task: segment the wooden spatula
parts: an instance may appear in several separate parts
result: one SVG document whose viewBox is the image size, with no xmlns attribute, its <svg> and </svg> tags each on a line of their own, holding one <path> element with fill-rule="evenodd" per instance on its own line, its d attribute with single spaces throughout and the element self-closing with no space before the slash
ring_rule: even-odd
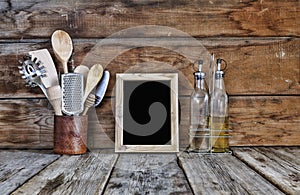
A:
<svg viewBox="0 0 300 195">
<path fill-rule="evenodd" d="M 47 95 L 47 97 L 52 106 L 54 110 L 56 115 L 62 115 L 61 108 L 61 88 L 59 85 L 57 72 L 54 63 L 50 54 L 48 50 L 46 49 L 40 49 L 42 50 L 30 51 L 29 54 L 33 57 L 31 58 L 36 58 L 40 60 L 43 64 L 44 68 L 46 72 L 46 76 L 45 77 L 41 77 L 41 80 L 44 85 L 46 89 Z"/>
<path fill-rule="evenodd" d="M 29 53 L 32 57 L 32 59 L 36 58 L 42 62 L 47 76 L 45 77 L 41 77 L 42 83 L 44 84 L 45 88 L 50 88 L 48 87 L 59 85 L 57 72 L 56 69 L 55 65 L 51 56 L 48 50 L 46 49 L 40 49 L 42 50 L 30 51 Z"/>
</svg>

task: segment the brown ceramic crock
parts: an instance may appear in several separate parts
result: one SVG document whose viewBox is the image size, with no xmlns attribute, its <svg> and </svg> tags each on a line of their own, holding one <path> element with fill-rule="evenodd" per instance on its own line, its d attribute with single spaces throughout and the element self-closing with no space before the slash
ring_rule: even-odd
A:
<svg viewBox="0 0 300 195">
<path fill-rule="evenodd" d="M 60 154 L 83 154 L 87 152 L 87 123 L 88 125 L 87 115 L 83 116 L 59 116 L 55 115 L 54 118 L 54 152 Z"/>
</svg>

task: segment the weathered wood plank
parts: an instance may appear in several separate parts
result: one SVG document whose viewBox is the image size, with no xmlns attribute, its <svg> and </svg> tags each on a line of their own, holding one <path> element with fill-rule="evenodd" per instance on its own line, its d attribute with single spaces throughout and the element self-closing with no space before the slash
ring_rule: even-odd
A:
<svg viewBox="0 0 300 195">
<path fill-rule="evenodd" d="M 110 179 L 107 186 L 106 190 L 104 194 L 117 194 L 115 195 L 124 194 L 191 194 L 191 191 L 183 173 L 176 163 L 177 159 L 176 155 L 168 154 L 120 154 L 120 156 Z"/>
<path fill-rule="evenodd" d="M 240 97 L 230 96 L 229 103 L 230 126 L 233 131 L 231 134 L 230 145 L 233 146 L 255 146 L 266 145 L 273 146 L 285 145 L 287 146 L 300 145 L 299 137 L 300 133 L 300 98 L 291 96 L 287 97 L 281 96 L 276 97 L 262 96 L 253 97 L 251 96 L 246 96 Z M 111 100 L 106 99 L 102 106 L 97 111 L 98 118 L 103 128 L 94 128 L 94 147 L 100 147 L 101 143 L 104 143 L 103 138 L 108 142 L 114 140 L 114 120 L 111 105 Z M 189 116 L 190 112 L 189 99 L 188 97 L 181 97 L 180 100 L 181 117 L 180 122 L 180 147 L 184 148 L 188 146 L 188 140 Z M 102 136 L 104 131 L 108 137 Z"/>
<path fill-rule="evenodd" d="M 19 187 L 25 182 L 43 169 L 48 165 L 57 159 L 61 155 L 52 154 L 48 152 L 44 151 L 43 152 L 39 151 L 24 151 L 0 150 L 0 189 L 2 195 L 9 194 Z"/>
<path fill-rule="evenodd" d="M 234 0 L 218 1 L 205 1 L 201 0 L 193 1 L 180 0 L 175 2 L 167 0 L 135 1 L 126 1 L 116 0 L 112 1 L 76 0 L 58 1 L 54 0 L 48 1 L 33 0 L 24 2 L 16 1 L 8 1 L 0 0 L 0 19 L 0 38 L 18 38 L 49 37 L 53 31 L 59 28 L 70 31 L 71 35 L 75 37 L 105 37 L 124 29 L 144 24 L 153 25 L 169 26 L 184 31 L 193 36 L 201 37 L 214 36 L 299 36 L 299 3 L 297 0 L 280 1 L 253 1 L 249 0 L 239 1 Z M 130 36 L 134 37 L 147 35 L 160 36 L 169 34 L 162 32 L 143 31 L 134 33 Z"/>
<path fill-rule="evenodd" d="M 163 38 L 159 39 L 112 39 L 106 40 L 108 44 L 104 46 L 101 39 L 88 40 L 84 39 L 78 39 L 74 40 L 75 55 L 75 64 L 84 64 L 90 66 L 96 63 L 101 63 L 111 72 L 111 78 L 106 95 L 112 97 L 115 84 L 115 74 L 126 72 L 179 72 L 179 91 L 180 95 L 190 95 L 193 87 L 193 71 L 192 62 L 200 57 L 200 45 L 208 56 L 212 52 L 216 53 L 217 57 L 223 57 L 228 63 L 228 67 L 225 78 L 226 89 L 230 95 L 279 94 L 300 94 L 300 69 L 299 65 L 300 39 L 279 38 L 275 39 L 245 38 L 238 38 L 226 39 L 222 38 L 208 39 L 199 39 L 194 43 L 189 39 L 179 39 Z M 43 48 L 47 48 L 52 52 L 51 46 L 49 42 L 50 38 L 46 40 L 39 40 L 28 43 L 0 43 L 0 98 L 23 97 L 43 97 L 41 90 L 26 88 L 24 82 L 17 70 L 18 61 L 26 53 L 31 50 L 35 50 Z M 172 50 L 157 47 L 141 47 L 146 45 L 152 46 L 163 45 L 169 46 Z"/>
<path fill-rule="evenodd" d="M 175 49 L 171 51 L 166 49 L 155 47 L 137 48 L 126 51 L 112 60 L 106 68 L 112 73 L 112 79 L 109 86 L 108 95 L 115 85 L 115 73 L 126 72 L 179 72 L 179 95 L 190 95 L 193 87 L 193 74 L 194 70 L 191 62 L 193 62 L 203 57 L 208 68 L 208 57 L 212 51 L 216 56 L 224 58 L 228 62 L 225 78 L 226 89 L 230 95 L 284 94 L 300 94 L 300 69 L 299 65 L 300 39 L 295 39 L 291 40 L 287 39 L 274 40 L 266 39 L 262 40 L 254 39 L 212 39 L 203 41 L 199 39 L 199 43 L 203 45 L 202 49 L 185 40 L 177 40 L 172 43 L 168 43 L 168 39 L 162 39 L 158 41 L 165 41 L 169 44 L 173 44 Z M 115 54 L 115 46 L 106 48 L 104 53 L 103 48 L 95 46 L 92 50 L 94 54 L 90 64 L 96 63 L 97 60 L 107 65 L 107 59 L 103 59 L 103 56 L 110 56 L 108 52 Z M 193 51 L 203 49 L 204 55 Z M 129 45 L 121 45 L 126 48 L 130 46 Z M 151 41 L 156 41 L 149 39 L 149 46 Z M 117 50 L 123 50 L 118 47 Z M 90 61 L 85 59 L 83 61 Z"/>
<path fill-rule="evenodd" d="M 300 145 L 300 96 L 294 96 L 289 97 L 285 96 L 281 96 L 255 97 L 248 96 L 244 97 L 230 97 L 229 107 L 231 127 L 233 128 L 232 137 L 230 144 L 234 146 L 242 145 L 247 146 L 270 146 L 275 145 L 280 146 L 295 146 Z"/>
<path fill-rule="evenodd" d="M 112 112 L 111 101 L 114 101 L 113 100 L 106 98 L 100 103 L 100 107 L 96 110 L 97 109 L 91 109 L 88 113 L 89 120 L 88 127 L 88 144 L 89 148 L 114 148 L 115 146 L 115 129 L 114 116 Z"/>
<path fill-rule="evenodd" d="M 98 151 L 100 152 L 87 153 L 89 154 L 74 156 L 63 156 L 59 159 L 50 165 L 45 169 L 37 175 L 27 182 L 21 187 L 16 190 L 13 194 L 63 194 L 101 194 L 103 191 L 106 183 L 109 178 L 110 173 L 117 159 L 118 155 L 108 151 Z"/>
<path fill-rule="evenodd" d="M 40 148 L 48 148 L 52 146 L 53 138 L 53 122 L 54 114 L 52 109 L 50 105 L 47 100 L 41 99 L 14 99 L 12 100 L 0 100 L 1 104 L 0 108 L 1 112 L 0 119 L 0 144 L 2 148 L 8 147 L 13 148 L 27 147 Z"/>
<path fill-rule="evenodd" d="M 233 148 L 234 155 L 243 161 L 248 165 L 266 178 L 283 191 L 288 194 L 299 194 L 300 192 L 300 147 L 290 148 L 258 147 L 260 148 Z"/>
<path fill-rule="evenodd" d="M 268 146 L 291 146 L 300 145 L 299 133 L 300 119 L 300 98 L 297 96 L 279 96 L 275 97 L 265 96 L 259 96 L 255 97 L 247 96 L 240 97 L 230 96 L 229 104 L 230 120 L 230 124 L 233 130 L 230 142 L 230 146 L 259 146 L 263 145 Z M 10 100 L 0 100 L 1 115 L 0 116 L 0 148 L 51 148 L 53 145 L 53 112 L 47 100 L 20 100 L 12 99 Z M 91 148 L 114 148 L 115 135 L 114 128 L 115 124 L 113 111 L 114 107 L 112 107 L 115 98 L 105 98 L 96 110 L 92 109 L 89 113 L 89 130 L 88 128 L 89 138 L 88 143 Z M 180 121 L 180 147 L 184 148 L 188 146 L 189 108 L 189 97 L 180 97 L 181 120 Z"/>
<path fill-rule="evenodd" d="M 214 155 L 190 153 L 191 154 L 183 153 L 179 155 L 179 163 L 182 167 L 193 190 L 194 194 L 267 194 L 265 195 L 274 194 L 284 194 L 270 183 L 258 174 L 236 158 L 229 154 L 218 154 Z"/>
</svg>

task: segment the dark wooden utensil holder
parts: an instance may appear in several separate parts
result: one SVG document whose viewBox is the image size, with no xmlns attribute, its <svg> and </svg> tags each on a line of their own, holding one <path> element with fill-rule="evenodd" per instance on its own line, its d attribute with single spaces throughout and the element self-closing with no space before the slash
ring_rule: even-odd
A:
<svg viewBox="0 0 300 195">
<path fill-rule="evenodd" d="M 87 115 L 85 116 L 56 116 L 55 114 L 54 119 L 54 152 L 60 154 L 82 154 L 86 153 L 87 149 L 87 123 L 88 125 Z"/>
</svg>

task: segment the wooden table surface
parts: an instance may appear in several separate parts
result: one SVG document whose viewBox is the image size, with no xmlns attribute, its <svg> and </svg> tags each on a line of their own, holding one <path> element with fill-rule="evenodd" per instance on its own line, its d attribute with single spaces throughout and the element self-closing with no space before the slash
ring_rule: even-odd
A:
<svg viewBox="0 0 300 195">
<path fill-rule="evenodd" d="M 232 154 L 198 154 L 181 152 L 177 154 L 116 154 L 110 150 L 93 151 L 83 155 L 70 156 L 66 155 L 58 155 L 46 150 L 0 150 L 0 194 L 81 194 L 198 194 L 300 194 L 300 147 L 235 147 Z"/>
</svg>

